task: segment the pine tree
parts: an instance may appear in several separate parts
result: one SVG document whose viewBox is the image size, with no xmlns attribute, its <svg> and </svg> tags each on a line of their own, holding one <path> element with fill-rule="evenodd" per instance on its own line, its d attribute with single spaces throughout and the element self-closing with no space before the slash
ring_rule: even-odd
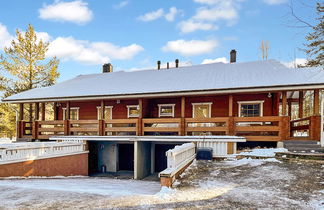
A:
<svg viewBox="0 0 324 210">
<path fill-rule="evenodd" d="M 50 59 L 46 58 L 46 53 L 48 50 L 49 43 L 45 42 L 38 38 L 33 26 L 29 24 L 26 32 L 22 32 L 16 29 L 16 40 L 12 40 L 10 47 L 4 47 L 4 55 L 0 55 L 0 67 L 2 75 L 0 77 L 0 90 L 4 91 L 3 98 L 17 93 L 35 88 L 53 85 L 59 76 L 57 69 L 60 61 L 55 57 Z M 2 112 L 0 124 L 1 133 L 5 132 L 10 133 L 14 132 L 15 125 L 15 121 L 12 121 L 12 118 L 15 114 L 16 106 L 5 104 L 0 104 L 0 111 Z M 32 117 L 32 106 L 30 103 L 29 112 L 30 120 Z"/>
<path fill-rule="evenodd" d="M 320 16 L 316 19 L 320 22 L 315 26 L 312 27 L 313 31 L 306 36 L 306 41 L 307 39 L 308 43 L 304 45 L 308 48 L 304 51 L 308 54 L 309 58 L 306 65 L 309 66 L 324 66 L 324 3 L 317 3 L 317 8 L 316 6 L 318 16 Z"/>
</svg>

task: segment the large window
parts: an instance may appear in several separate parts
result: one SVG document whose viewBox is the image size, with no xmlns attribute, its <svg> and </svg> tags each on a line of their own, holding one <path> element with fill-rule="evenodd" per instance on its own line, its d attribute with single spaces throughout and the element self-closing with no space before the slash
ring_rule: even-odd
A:
<svg viewBox="0 0 324 210">
<path fill-rule="evenodd" d="M 212 103 L 210 102 L 208 103 L 192 103 L 193 107 L 193 118 L 210 118 L 211 116 L 211 107 Z"/>
<path fill-rule="evenodd" d="M 128 112 L 127 111 L 128 115 L 128 118 L 135 117 L 139 117 L 139 111 L 140 113 L 139 106 L 140 105 L 129 105 L 127 106 Z"/>
<path fill-rule="evenodd" d="M 158 104 L 159 112 L 159 117 L 174 117 L 174 110 L 175 104 Z"/>
<path fill-rule="evenodd" d="M 239 103 L 238 101 L 239 107 L 239 117 L 256 117 L 263 116 L 263 102 L 265 101 L 240 101 Z"/>
<path fill-rule="evenodd" d="M 70 120 L 79 120 L 79 107 L 71 107 L 70 110 Z M 62 108 L 63 110 L 63 120 L 66 120 L 67 110 L 66 108 Z"/>
<path fill-rule="evenodd" d="M 114 107 L 110 106 L 105 106 L 104 120 L 108 120 L 112 119 L 112 108 Z M 102 110 L 101 106 L 98 106 L 97 109 L 97 119 L 99 120 L 101 119 L 101 115 L 102 111 L 100 110 Z"/>
</svg>

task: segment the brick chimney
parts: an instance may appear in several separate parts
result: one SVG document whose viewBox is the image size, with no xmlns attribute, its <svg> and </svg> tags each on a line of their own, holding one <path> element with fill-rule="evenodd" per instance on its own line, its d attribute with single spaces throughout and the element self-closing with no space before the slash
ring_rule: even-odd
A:
<svg viewBox="0 0 324 210">
<path fill-rule="evenodd" d="M 230 63 L 235 63 L 236 61 L 236 53 L 237 53 L 235 49 L 234 49 L 230 51 Z"/>
<path fill-rule="evenodd" d="M 103 73 L 108 73 L 113 72 L 113 67 L 111 63 L 106 64 L 108 63 L 104 64 L 103 67 Z"/>
</svg>

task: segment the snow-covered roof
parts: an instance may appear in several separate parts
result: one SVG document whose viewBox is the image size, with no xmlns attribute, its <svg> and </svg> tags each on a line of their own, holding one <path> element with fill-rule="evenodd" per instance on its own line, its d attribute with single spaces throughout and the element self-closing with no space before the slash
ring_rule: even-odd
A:
<svg viewBox="0 0 324 210">
<path fill-rule="evenodd" d="M 170 96 L 177 94 L 185 95 L 196 94 L 204 94 L 213 92 L 229 91 L 234 93 L 249 89 L 266 88 L 270 89 L 276 87 L 287 89 L 298 86 L 314 86 L 324 88 L 324 71 L 320 68 L 310 68 L 294 69 L 288 68 L 279 62 L 274 60 L 260 61 L 227 64 L 223 63 L 217 63 L 197 65 L 176 68 L 157 70 L 156 69 L 130 72 L 118 71 L 119 72 L 81 75 L 74 78 L 49 87 L 38 88 L 26 91 L 9 97 L 3 100 L 7 102 L 50 101 L 64 100 L 112 98 L 141 97 L 156 95 L 161 97 L 164 93 Z"/>
</svg>

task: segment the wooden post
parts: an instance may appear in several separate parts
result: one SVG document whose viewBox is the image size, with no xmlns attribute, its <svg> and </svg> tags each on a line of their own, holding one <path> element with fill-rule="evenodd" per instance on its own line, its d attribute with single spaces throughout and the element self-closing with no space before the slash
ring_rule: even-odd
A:
<svg viewBox="0 0 324 210">
<path fill-rule="evenodd" d="M 105 105 L 104 100 L 101 100 L 101 111 L 99 120 L 98 124 L 99 122 L 99 134 L 100 136 L 104 136 L 105 134 Z"/>
<path fill-rule="evenodd" d="M 45 121 L 46 106 L 46 105 L 45 102 L 41 104 L 41 113 L 42 111 L 41 116 L 41 120 L 44 121 Z"/>
<path fill-rule="evenodd" d="M 70 120 L 70 103 L 69 100 L 66 104 L 66 112 L 65 116 L 66 120 Z"/>
<path fill-rule="evenodd" d="M 22 138 L 23 130 L 24 128 L 22 126 L 23 123 L 22 122 L 24 119 L 24 105 L 25 104 L 21 103 L 19 105 L 19 111 L 18 116 L 17 127 L 16 131 L 18 132 L 16 134 L 17 138 Z"/>
<path fill-rule="evenodd" d="M 291 117 L 292 115 L 292 104 L 291 100 L 288 100 L 288 116 Z"/>
<path fill-rule="evenodd" d="M 321 117 L 319 116 L 312 116 L 311 115 L 310 120 L 309 136 L 311 140 L 315 140 L 320 141 L 321 135 Z"/>
<path fill-rule="evenodd" d="M 314 94 L 313 107 L 313 115 L 316 116 L 320 116 L 320 111 L 319 96 L 319 89 L 315 89 L 317 90 L 314 90 Z"/>
<path fill-rule="evenodd" d="M 299 118 L 303 118 L 303 102 L 304 96 L 303 91 L 299 91 Z"/>
<path fill-rule="evenodd" d="M 55 121 L 58 120 L 58 114 L 59 112 L 58 107 L 58 103 L 56 102 L 54 102 L 53 107 L 54 115 L 54 119 Z"/>
<path fill-rule="evenodd" d="M 32 117 L 33 111 L 32 103 L 30 103 L 29 106 L 29 122 L 32 122 L 33 120 L 33 115 Z"/>
<path fill-rule="evenodd" d="M 144 135 L 143 130 L 142 120 L 143 116 L 143 99 L 139 99 L 138 101 L 139 107 L 139 114 L 137 126 L 137 135 L 140 136 Z"/>
<path fill-rule="evenodd" d="M 230 93 L 228 101 L 229 105 L 228 103 L 229 107 L 229 109 L 228 116 L 231 117 L 233 116 L 233 95 L 231 94 Z"/>
<path fill-rule="evenodd" d="M 287 116 L 282 116 L 281 118 L 280 116 L 279 127 L 279 136 L 281 141 L 284 140 L 288 140 L 290 135 L 290 118 Z"/>
<path fill-rule="evenodd" d="M 35 121 L 38 121 L 39 119 L 39 103 L 35 103 Z"/>
<path fill-rule="evenodd" d="M 36 140 L 37 138 L 38 140 L 38 121 L 33 121 L 32 124 L 32 138 Z"/>
<path fill-rule="evenodd" d="M 283 116 L 287 116 L 287 92 L 285 91 L 283 92 L 282 93 L 282 114 Z"/>
<path fill-rule="evenodd" d="M 185 136 L 186 134 L 186 130 L 185 115 L 185 97 L 181 97 L 181 119 L 180 130 L 180 134 L 181 136 Z"/>
</svg>

